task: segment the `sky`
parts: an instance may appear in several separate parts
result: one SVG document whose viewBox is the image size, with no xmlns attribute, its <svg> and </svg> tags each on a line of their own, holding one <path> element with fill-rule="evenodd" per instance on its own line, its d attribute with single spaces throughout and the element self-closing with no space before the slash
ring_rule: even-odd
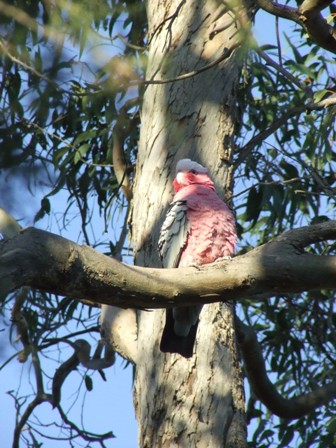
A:
<svg viewBox="0 0 336 448">
<path fill-rule="evenodd" d="M 92 391 L 85 394 L 83 413 L 85 426 L 90 430 L 105 432 L 112 430 L 118 438 L 106 442 L 107 448 L 137 448 L 137 428 L 133 408 L 132 385 L 132 367 L 125 368 L 125 362 L 118 358 L 116 364 L 105 371 L 107 380 L 105 383 L 96 372 L 94 376 L 94 387 Z M 7 448 L 11 447 L 15 419 L 14 400 L 8 395 L 7 391 L 16 389 L 19 382 L 22 390 L 29 389 L 29 383 L 27 379 L 30 367 L 30 361 L 22 365 L 14 358 L 4 369 L 0 370 L 0 422 L 1 448 Z M 20 192 L 18 200 L 14 202 L 11 212 L 15 218 L 22 219 L 21 225 L 26 226 L 33 224 L 33 218 L 39 207 L 40 200 L 43 196 L 42 190 L 33 199 L 28 191 L 22 191 L 22 187 L 19 183 L 12 186 L 12 191 Z M 77 398 L 77 392 L 80 384 L 78 375 L 74 371 L 65 381 L 62 398 L 67 404 L 69 412 L 80 412 L 82 400 Z M 262 44 L 271 43 L 270 33 L 274 36 L 274 19 L 263 13 L 258 13 L 255 35 L 258 42 Z M 8 335 L 9 329 L 0 322 L 0 365 L 20 347 L 20 345 L 8 346 Z M 49 405 L 43 405 L 41 412 L 41 418 L 54 418 L 54 412 Z M 48 441 L 44 446 L 51 448 L 64 448 L 69 446 L 68 442 L 60 442 Z M 70 239 L 76 240 L 79 235 L 75 225 L 65 236 Z M 52 206 L 61 213 L 64 208 L 64 204 L 60 196 Z M 57 224 L 48 222 L 48 229 L 58 234 Z M 291 27 L 293 24 L 281 22 L 284 27 Z M 0 193 L 0 207 L 3 206 Z M 51 370 L 56 367 L 51 363 Z"/>
</svg>

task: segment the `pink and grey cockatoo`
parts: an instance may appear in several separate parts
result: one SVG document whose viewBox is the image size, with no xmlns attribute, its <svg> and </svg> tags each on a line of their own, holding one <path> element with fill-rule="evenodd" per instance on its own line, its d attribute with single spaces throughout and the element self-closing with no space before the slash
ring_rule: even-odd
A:
<svg viewBox="0 0 336 448">
<path fill-rule="evenodd" d="M 230 209 L 217 195 L 214 184 L 209 175 L 207 169 L 198 163 L 189 159 L 182 159 L 176 165 L 176 176 L 173 182 L 175 195 L 161 229 L 158 247 L 164 268 L 172 268 L 202 265 L 231 256 L 234 252 L 237 239 L 234 215 Z M 192 356 L 199 316 L 202 305 L 172 308 L 166 311 L 166 322 L 161 341 L 160 348 L 163 352 L 178 353 L 187 358 Z"/>
</svg>

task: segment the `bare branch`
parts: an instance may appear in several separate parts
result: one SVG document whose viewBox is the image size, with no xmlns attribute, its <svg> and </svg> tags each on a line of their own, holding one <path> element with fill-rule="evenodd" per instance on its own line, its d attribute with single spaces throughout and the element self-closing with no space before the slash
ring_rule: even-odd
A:
<svg viewBox="0 0 336 448">
<path fill-rule="evenodd" d="M 80 437 L 87 441 L 92 442 L 101 442 L 108 439 L 115 438 L 115 436 L 112 431 L 106 432 L 108 433 L 99 434 L 95 434 L 80 428 L 73 422 L 68 418 L 67 414 L 63 411 L 62 407 L 58 405 L 57 408 L 61 418 L 64 423 L 68 425 L 71 430 L 72 431 L 76 431 L 74 432 L 81 436 Z"/>
<path fill-rule="evenodd" d="M 224 48 L 223 54 L 213 61 L 196 70 L 192 70 L 191 72 L 185 73 L 172 78 L 160 79 L 152 79 L 132 80 L 129 82 L 129 86 L 145 85 L 166 84 L 172 83 L 178 81 L 182 81 L 189 78 L 196 76 L 216 66 L 226 59 L 228 59 L 236 48 L 238 48 L 241 43 L 240 41 L 236 41 L 238 42 L 233 42 L 230 48 Z"/>
<path fill-rule="evenodd" d="M 283 18 L 294 21 L 300 24 L 300 22 L 299 17 L 298 19 L 297 9 L 289 6 L 280 4 L 276 2 L 271 2 L 267 0 L 257 0 L 256 2 L 259 7 L 264 10 L 271 14 L 281 18 Z"/>
<path fill-rule="evenodd" d="M 121 263 L 86 246 L 80 246 L 59 236 L 33 228 L 25 229 L 17 236 L 7 241 L 0 242 L 0 297 L 24 285 L 53 293 L 72 297 L 92 304 L 103 303 L 124 308 L 167 308 L 173 306 L 188 305 L 251 297 L 258 294 L 271 295 L 281 293 L 298 292 L 336 287 L 336 257 L 315 255 L 304 252 L 304 247 L 314 242 L 330 239 L 336 240 L 336 221 L 327 222 L 289 231 L 268 243 L 230 261 L 225 261 L 203 266 L 199 268 L 179 268 L 179 276 L 176 275 L 176 269 L 160 269 L 131 266 Z"/>
<path fill-rule="evenodd" d="M 25 362 L 30 354 L 32 355 L 32 363 L 34 371 L 36 386 L 36 391 L 34 399 L 29 403 L 22 415 L 20 415 L 18 411 L 18 418 L 20 416 L 15 426 L 13 443 L 13 448 L 18 448 L 20 439 L 21 433 L 28 420 L 36 407 L 45 402 L 51 402 L 51 396 L 44 391 L 43 377 L 40 360 L 38 354 L 38 350 L 30 337 L 28 324 L 21 310 L 22 305 L 27 298 L 28 288 L 22 288 L 16 298 L 12 313 L 12 318 L 18 330 L 18 334 L 21 342 L 24 348 L 22 352 L 19 355 L 19 362 Z M 20 410 L 20 405 L 18 409 Z"/>
<path fill-rule="evenodd" d="M 236 323 L 237 335 L 248 379 L 253 391 L 259 400 L 275 414 L 280 417 L 288 419 L 294 419 L 299 418 L 309 413 L 320 406 L 325 405 L 336 397 L 336 380 L 332 381 L 326 385 L 315 389 L 310 393 L 287 399 L 280 395 L 267 376 L 263 355 L 253 328 L 246 325 L 236 317 Z"/>
<path fill-rule="evenodd" d="M 297 86 L 299 88 L 304 91 L 307 90 L 307 86 L 299 80 L 281 65 L 279 64 L 271 58 L 262 50 L 256 45 L 255 51 L 260 55 L 260 57 L 264 59 L 269 65 L 273 67 L 286 78 L 291 82 Z"/>
<path fill-rule="evenodd" d="M 19 448 L 20 443 L 20 437 L 22 429 L 23 429 L 27 422 L 29 418 L 37 406 L 44 402 L 50 402 L 50 396 L 46 394 L 44 395 L 36 395 L 35 397 L 27 407 L 25 411 L 22 415 L 19 421 L 16 425 L 14 432 L 14 435 L 12 448 Z"/>
<path fill-rule="evenodd" d="M 81 364 L 88 369 L 99 370 L 109 367 L 114 364 L 115 360 L 114 353 L 108 350 L 107 355 L 102 359 L 99 357 L 90 357 L 91 346 L 85 339 L 79 339 L 73 342 L 67 341 L 74 349 L 74 353 L 64 362 L 60 366 L 56 371 L 53 379 L 52 388 L 52 402 L 53 408 L 59 406 L 61 398 L 61 389 L 64 382 L 68 375 L 73 371 Z"/>
</svg>

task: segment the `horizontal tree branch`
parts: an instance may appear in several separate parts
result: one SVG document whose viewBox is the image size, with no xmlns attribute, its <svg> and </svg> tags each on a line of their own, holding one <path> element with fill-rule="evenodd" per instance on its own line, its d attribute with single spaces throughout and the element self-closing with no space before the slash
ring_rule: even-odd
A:
<svg viewBox="0 0 336 448">
<path fill-rule="evenodd" d="M 246 325 L 236 317 L 236 325 L 238 340 L 244 363 L 246 373 L 251 387 L 258 399 L 273 413 L 281 418 L 292 419 L 301 418 L 320 406 L 325 405 L 336 397 L 336 380 L 331 381 L 329 384 L 319 387 L 308 393 L 292 398 L 287 399 L 278 393 L 275 387 L 269 379 L 266 371 L 265 364 L 260 346 L 253 328 Z"/>
<path fill-rule="evenodd" d="M 103 303 L 124 308 L 166 308 L 180 305 L 206 303 L 251 297 L 261 294 L 272 295 L 282 293 L 294 293 L 325 288 L 336 288 L 336 256 L 320 256 L 305 252 L 304 248 L 312 243 L 336 238 L 336 220 L 288 231 L 268 243 L 232 260 L 220 262 L 200 267 L 180 268 L 177 277 L 175 269 L 145 268 L 123 264 L 86 246 L 81 246 L 54 234 L 33 228 L 24 229 L 17 237 L 0 242 L 0 298 L 23 285 L 49 292 L 74 298 L 92 304 Z"/>
</svg>

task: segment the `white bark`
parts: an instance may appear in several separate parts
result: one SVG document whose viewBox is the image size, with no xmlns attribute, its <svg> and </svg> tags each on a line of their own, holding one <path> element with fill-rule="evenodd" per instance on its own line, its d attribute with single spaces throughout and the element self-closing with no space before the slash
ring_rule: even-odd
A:
<svg viewBox="0 0 336 448">
<path fill-rule="evenodd" d="M 188 156 L 209 167 L 221 195 L 232 186 L 232 167 L 231 162 L 235 116 L 235 89 L 240 68 L 235 49 L 237 45 L 237 23 L 233 13 L 224 14 L 216 1 L 201 2 L 197 0 L 179 1 L 147 1 L 149 28 L 149 58 L 146 79 L 163 80 L 199 70 L 217 60 L 223 59 L 211 69 L 184 80 L 170 83 L 149 85 L 146 89 L 142 110 L 142 123 L 135 179 L 132 221 L 132 234 L 136 264 L 143 266 L 159 266 L 157 243 L 159 231 L 167 205 L 172 197 L 171 185 L 177 160 Z M 138 349 L 135 389 L 135 404 L 139 425 L 139 443 L 141 447 L 243 447 L 246 443 L 242 379 L 237 360 L 232 307 L 226 303 L 203 307 L 196 343 L 196 353 L 188 360 L 176 355 L 160 353 L 159 346 L 164 316 L 163 311 L 143 312 L 139 316 Z"/>
<path fill-rule="evenodd" d="M 102 305 L 100 319 L 102 334 L 108 344 L 117 352 L 126 359 L 133 363 L 137 363 L 137 331 L 136 312 L 132 309 L 124 309 L 112 306 Z"/>
</svg>

